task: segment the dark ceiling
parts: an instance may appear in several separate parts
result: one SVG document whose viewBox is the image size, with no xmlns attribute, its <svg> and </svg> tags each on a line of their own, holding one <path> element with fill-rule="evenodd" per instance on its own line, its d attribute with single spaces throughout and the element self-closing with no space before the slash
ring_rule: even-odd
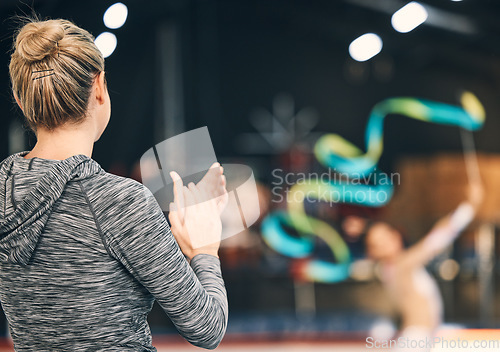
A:
<svg viewBox="0 0 500 352">
<path fill-rule="evenodd" d="M 312 106 L 318 111 L 319 123 L 314 129 L 318 132 L 337 132 L 362 147 L 365 123 L 372 105 L 388 96 L 403 95 L 419 96 L 456 104 L 456 93 L 466 88 L 475 92 L 485 105 L 488 116 L 486 129 L 478 133 L 478 149 L 491 152 L 500 152 L 495 131 L 500 130 L 500 101 L 497 97 L 500 87 L 500 2 L 466 0 L 459 2 L 448 0 L 420 1 L 431 9 L 428 23 L 407 34 L 397 33 L 391 26 L 391 14 L 408 1 L 393 0 L 296 1 L 284 0 L 206 0 L 146 1 L 131 0 L 123 2 L 129 7 L 129 17 L 125 26 L 117 31 L 118 46 L 116 51 L 107 61 L 113 106 L 112 122 L 102 140 L 96 146 L 95 155 L 106 167 L 119 160 L 128 167 L 151 145 L 158 141 L 154 133 L 158 102 L 158 69 L 156 32 L 159 26 L 166 22 L 177 23 L 181 34 L 186 129 L 209 125 L 216 152 L 229 157 L 242 157 L 235 146 L 239 133 L 256 132 L 247 119 L 253 109 L 260 107 L 270 109 L 274 96 L 285 91 L 294 97 L 296 109 Z M 385 162 L 388 167 L 398 156 L 414 153 L 425 153 L 461 148 L 457 130 L 438 126 L 430 128 L 425 124 L 402 119 L 394 119 L 387 125 Z M 37 0 L 30 4 L 40 16 L 69 18 L 96 35 L 106 29 L 102 22 L 102 14 L 114 1 L 87 1 Z M 8 53 L 1 56 L 0 121 L 3 135 L 0 141 L 0 157 L 7 155 L 6 128 L 10 120 L 21 115 L 13 106 L 8 85 Z M 363 65 L 350 59 L 347 49 L 352 40 L 365 32 L 376 32 L 385 41 L 382 53 Z M 0 5 L 0 48 L 5 54 L 10 46 L 14 22 L 10 19 L 14 14 L 31 13 L 25 1 L 1 0 Z"/>
</svg>

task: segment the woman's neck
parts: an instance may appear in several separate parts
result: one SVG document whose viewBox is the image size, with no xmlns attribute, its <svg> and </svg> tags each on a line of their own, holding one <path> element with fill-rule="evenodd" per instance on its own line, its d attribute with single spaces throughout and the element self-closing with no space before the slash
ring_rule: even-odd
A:
<svg viewBox="0 0 500 352">
<path fill-rule="evenodd" d="M 37 142 L 35 146 L 25 157 L 27 160 L 35 157 L 44 159 L 59 160 L 64 160 L 75 155 L 85 155 L 90 158 L 92 154 L 94 141 L 94 135 L 90 129 L 86 126 L 78 125 L 80 126 L 62 126 L 53 130 L 49 130 L 41 128 L 37 128 Z"/>
</svg>

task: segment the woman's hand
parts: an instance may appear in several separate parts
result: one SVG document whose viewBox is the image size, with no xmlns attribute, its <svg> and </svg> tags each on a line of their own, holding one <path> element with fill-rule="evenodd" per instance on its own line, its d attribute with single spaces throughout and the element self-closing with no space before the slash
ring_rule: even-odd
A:
<svg viewBox="0 0 500 352">
<path fill-rule="evenodd" d="M 197 185 L 197 186 L 205 192 L 212 198 L 216 198 L 219 209 L 221 214 L 227 204 L 228 196 L 227 198 L 226 182 L 226 178 L 223 173 L 225 169 L 218 163 L 214 163 L 207 172 L 202 179 Z"/>
<path fill-rule="evenodd" d="M 228 196 L 225 187 L 225 179 L 222 173 L 223 169 L 218 164 L 214 164 L 202 181 L 197 184 L 190 183 L 187 187 L 183 185 L 182 180 L 177 173 L 172 172 L 171 176 L 174 182 L 174 203 L 170 203 L 170 211 L 169 218 L 172 228 L 172 232 L 178 243 L 183 253 L 190 259 L 196 255 L 201 253 L 213 255 L 217 257 L 221 238 L 222 226 L 220 215 L 227 203 Z M 220 184 L 224 185 L 221 195 Z M 219 177 L 215 177 L 218 173 Z"/>
</svg>

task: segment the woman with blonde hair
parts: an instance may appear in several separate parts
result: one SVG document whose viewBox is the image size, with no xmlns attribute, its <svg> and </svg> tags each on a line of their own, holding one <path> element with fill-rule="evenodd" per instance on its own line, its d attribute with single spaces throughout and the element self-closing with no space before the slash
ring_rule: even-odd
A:
<svg viewBox="0 0 500 352">
<path fill-rule="evenodd" d="M 94 142 L 98 140 L 108 124 L 111 111 L 104 69 L 104 60 L 91 35 L 71 22 L 59 19 L 46 21 L 28 20 L 16 34 L 9 68 L 14 98 L 37 137 L 37 143 L 31 151 L 12 155 L 0 164 L 0 299 L 5 312 L 16 351 L 154 351 L 147 317 L 155 299 L 167 314 L 183 337 L 195 346 L 214 349 L 225 335 L 228 313 L 227 298 L 217 253 L 220 242 L 200 248 L 192 248 L 192 235 L 201 234 L 220 239 L 221 229 L 220 212 L 227 200 L 223 170 L 219 164 L 212 165 L 218 177 L 185 187 L 177 174 L 173 172 L 175 201 L 169 216 L 172 224 L 172 231 L 152 193 L 140 183 L 107 173 L 91 158 Z M 224 196 L 214 199 L 211 193 L 213 189 L 221 190 Z M 196 204 L 180 209 L 190 199 Z"/>
</svg>

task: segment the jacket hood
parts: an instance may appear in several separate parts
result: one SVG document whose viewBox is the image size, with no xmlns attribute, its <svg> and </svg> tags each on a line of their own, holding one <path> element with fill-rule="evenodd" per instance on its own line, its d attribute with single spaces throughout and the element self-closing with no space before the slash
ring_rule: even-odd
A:
<svg viewBox="0 0 500 352">
<path fill-rule="evenodd" d="M 22 152 L 13 155 L 4 160 L 0 165 L 0 262 L 16 263 L 27 266 L 31 258 L 55 204 L 63 192 L 68 182 L 87 178 L 103 171 L 98 163 L 85 155 L 77 155 L 61 161 L 35 158 L 26 160 L 23 156 L 29 152 Z M 14 196 L 16 189 L 22 190 L 22 198 Z"/>
</svg>

